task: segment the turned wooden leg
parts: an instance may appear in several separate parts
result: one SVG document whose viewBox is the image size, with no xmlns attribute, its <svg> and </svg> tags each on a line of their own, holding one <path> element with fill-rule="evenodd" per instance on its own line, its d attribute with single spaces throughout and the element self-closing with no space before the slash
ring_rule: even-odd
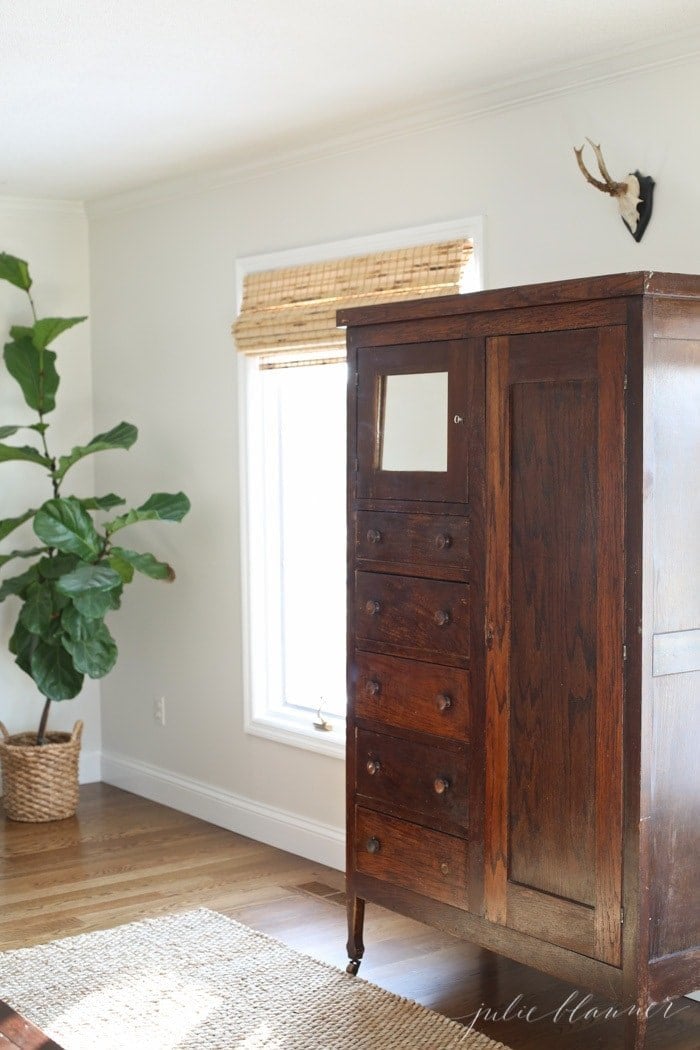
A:
<svg viewBox="0 0 700 1050">
<path fill-rule="evenodd" d="M 347 904 L 348 932 L 347 952 L 350 960 L 346 970 L 349 974 L 355 975 L 358 971 L 364 952 L 363 934 L 365 905 L 365 900 L 354 895 L 348 895 Z"/>
</svg>

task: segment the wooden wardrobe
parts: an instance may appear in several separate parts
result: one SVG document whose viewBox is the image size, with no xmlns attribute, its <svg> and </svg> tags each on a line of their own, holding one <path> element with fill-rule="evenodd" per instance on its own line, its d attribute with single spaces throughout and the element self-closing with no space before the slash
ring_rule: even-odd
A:
<svg viewBox="0 0 700 1050">
<path fill-rule="evenodd" d="M 340 311 L 337 322 L 348 327 L 349 392 L 348 503 L 349 511 L 347 865 L 350 972 L 356 972 L 363 953 L 363 902 L 373 900 L 628 1006 L 637 1003 L 639 1018 L 627 1027 L 629 1047 L 643 1047 L 647 1004 L 700 988 L 700 500 L 700 276 L 633 273 Z"/>
</svg>

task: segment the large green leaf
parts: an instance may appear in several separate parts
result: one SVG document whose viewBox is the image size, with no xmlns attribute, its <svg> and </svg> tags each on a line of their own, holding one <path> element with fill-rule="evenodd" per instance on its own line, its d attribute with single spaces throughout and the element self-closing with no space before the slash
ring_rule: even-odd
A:
<svg viewBox="0 0 700 1050">
<path fill-rule="evenodd" d="M 18 550 L 14 550 L 6 554 L 0 555 L 0 567 L 4 566 L 7 562 L 16 558 L 28 558 L 45 552 L 47 548 L 41 547 L 35 547 L 37 548 Z"/>
<path fill-rule="evenodd" d="M 125 499 L 113 493 L 110 493 L 103 496 L 97 497 L 82 498 L 78 497 L 80 502 L 84 509 L 93 511 L 98 510 L 106 511 L 112 509 L 125 503 Z"/>
<path fill-rule="evenodd" d="M 116 644 L 105 624 L 100 622 L 95 631 L 80 641 L 69 635 L 63 635 L 62 643 L 66 650 L 71 654 L 76 670 L 85 674 L 94 679 L 103 677 L 111 670 L 116 661 L 118 653 Z"/>
<path fill-rule="evenodd" d="M 101 619 L 107 611 L 119 608 L 123 584 L 121 575 L 104 562 L 97 565 L 80 564 L 72 571 L 59 579 L 57 586 L 62 594 L 69 596 L 78 613 L 88 619 Z"/>
<path fill-rule="evenodd" d="M 83 641 L 94 636 L 103 620 L 83 616 L 73 604 L 69 603 L 64 609 L 61 615 L 61 622 L 64 633 L 77 641 Z"/>
<path fill-rule="evenodd" d="M 0 440 L 4 440 L 5 438 L 13 435 L 23 429 L 33 430 L 39 433 L 45 432 L 48 428 L 48 424 L 44 423 L 35 423 L 31 424 L 9 425 L 0 426 Z"/>
<path fill-rule="evenodd" d="M 21 598 L 26 597 L 27 591 L 30 585 L 35 582 L 38 577 L 38 565 L 33 565 L 24 573 L 18 576 L 7 579 L 0 586 L 0 602 L 4 601 L 8 596 L 17 596 Z"/>
<path fill-rule="evenodd" d="M 32 284 L 27 262 L 23 260 L 6 253 L 0 253 L 0 279 L 5 280 L 23 290 L 28 291 Z"/>
<path fill-rule="evenodd" d="M 108 611 L 118 609 L 121 604 L 122 587 L 107 591 L 92 590 L 73 596 L 72 601 L 78 611 L 86 618 L 99 619 L 103 618 Z"/>
<path fill-rule="evenodd" d="M 59 384 L 59 378 L 55 365 L 56 355 L 52 350 L 38 350 L 30 338 L 25 337 L 5 345 L 4 358 L 7 369 L 20 386 L 29 407 L 43 414 L 53 411 L 55 407 L 55 397 Z"/>
<path fill-rule="evenodd" d="M 64 595 L 58 592 L 53 581 L 40 579 L 28 588 L 26 597 L 19 616 L 19 621 L 28 631 L 39 636 L 48 643 L 52 643 L 56 637 L 62 633 L 61 620 L 62 611 L 69 603 L 69 599 Z"/>
<path fill-rule="evenodd" d="M 121 548 L 113 548 L 108 557 L 108 564 L 118 573 L 125 584 L 131 583 L 134 575 L 134 567 L 117 553 Z"/>
<path fill-rule="evenodd" d="M 131 510 L 105 525 L 106 533 L 111 534 L 127 526 L 138 522 L 152 520 L 181 521 L 190 509 L 190 502 L 187 496 L 183 492 L 173 493 L 153 493 L 146 502 L 139 507 Z"/>
<path fill-rule="evenodd" d="M 39 573 L 42 578 L 54 580 L 72 571 L 80 562 L 76 555 L 66 554 L 53 554 L 49 557 L 43 558 L 38 564 Z"/>
<path fill-rule="evenodd" d="M 33 326 L 15 325 L 10 328 L 10 335 L 12 339 L 16 341 L 26 339 L 28 339 L 33 342 L 34 329 Z"/>
<path fill-rule="evenodd" d="M 113 547 L 110 555 L 126 562 L 139 572 L 154 579 L 173 581 L 175 577 L 175 572 L 169 564 L 159 561 L 151 553 L 140 553 L 119 547 Z"/>
<path fill-rule="evenodd" d="M 86 561 L 91 561 L 98 557 L 102 548 L 102 542 L 93 524 L 91 517 L 75 497 L 49 499 L 36 513 L 33 525 L 35 533 L 44 543 L 65 553 L 74 554 Z"/>
<path fill-rule="evenodd" d="M 65 318 L 50 317 L 41 319 L 35 322 L 33 328 L 28 329 L 16 327 L 11 329 L 10 333 L 13 338 L 17 338 L 17 333 L 24 334 L 29 331 L 34 346 L 39 350 L 43 350 L 63 332 L 86 320 L 85 316 Z"/>
<path fill-rule="evenodd" d="M 9 641 L 9 650 L 15 657 L 15 663 L 27 674 L 31 676 L 31 657 L 39 641 L 39 637 L 28 631 L 18 619 L 11 637 Z"/>
<path fill-rule="evenodd" d="M 25 461 L 34 463 L 47 468 L 51 468 L 51 461 L 44 456 L 35 449 L 28 446 L 11 446 L 0 444 L 0 462 L 11 461 Z"/>
<path fill-rule="evenodd" d="M 121 422 L 109 431 L 96 436 L 85 446 L 75 446 L 69 455 L 60 457 L 58 465 L 57 480 L 61 480 L 69 469 L 77 462 L 87 456 L 102 451 L 120 449 L 129 449 L 134 443 L 138 436 L 138 430 L 134 425 L 126 422 Z"/>
<path fill-rule="evenodd" d="M 81 563 L 73 571 L 59 578 L 57 585 L 60 592 L 72 598 L 91 590 L 108 591 L 120 587 L 122 583 L 121 576 L 106 564 L 102 563 L 96 564 Z"/>
<path fill-rule="evenodd" d="M 74 666 L 73 657 L 56 638 L 52 645 L 40 639 L 31 655 L 30 662 L 30 673 L 42 695 L 52 700 L 58 701 L 72 698 L 78 695 L 82 688 L 84 676 Z"/>
<path fill-rule="evenodd" d="M 0 520 L 0 541 L 9 535 L 17 528 L 32 517 L 36 511 L 33 508 L 16 517 Z"/>
<path fill-rule="evenodd" d="M 19 620 L 26 629 L 32 633 L 43 636 L 48 630 L 54 613 L 51 586 L 49 582 L 36 582 L 29 587 L 27 596 L 20 613 Z"/>
</svg>

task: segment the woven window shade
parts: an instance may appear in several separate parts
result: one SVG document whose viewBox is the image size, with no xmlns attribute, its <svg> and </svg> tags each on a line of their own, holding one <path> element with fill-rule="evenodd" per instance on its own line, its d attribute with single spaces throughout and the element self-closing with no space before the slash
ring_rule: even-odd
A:
<svg viewBox="0 0 700 1050">
<path fill-rule="evenodd" d="M 336 327 L 336 312 L 340 307 L 361 306 L 459 293 L 461 276 L 473 250 L 471 239 L 446 242 L 280 269 L 250 273 L 245 276 L 241 310 L 233 329 L 238 352 L 261 358 L 261 367 L 277 367 L 344 360 L 345 355 L 345 329 Z"/>
</svg>

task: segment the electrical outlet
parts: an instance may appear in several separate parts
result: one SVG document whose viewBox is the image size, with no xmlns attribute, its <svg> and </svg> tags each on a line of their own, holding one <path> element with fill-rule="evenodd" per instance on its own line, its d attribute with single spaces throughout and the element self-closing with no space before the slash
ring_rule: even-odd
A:
<svg viewBox="0 0 700 1050">
<path fill-rule="evenodd" d="M 154 700 L 153 709 L 153 715 L 154 719 L 161 727 L 165 727 L 166 715 L 166 701 L 164 696 Z"/>
</svg>

